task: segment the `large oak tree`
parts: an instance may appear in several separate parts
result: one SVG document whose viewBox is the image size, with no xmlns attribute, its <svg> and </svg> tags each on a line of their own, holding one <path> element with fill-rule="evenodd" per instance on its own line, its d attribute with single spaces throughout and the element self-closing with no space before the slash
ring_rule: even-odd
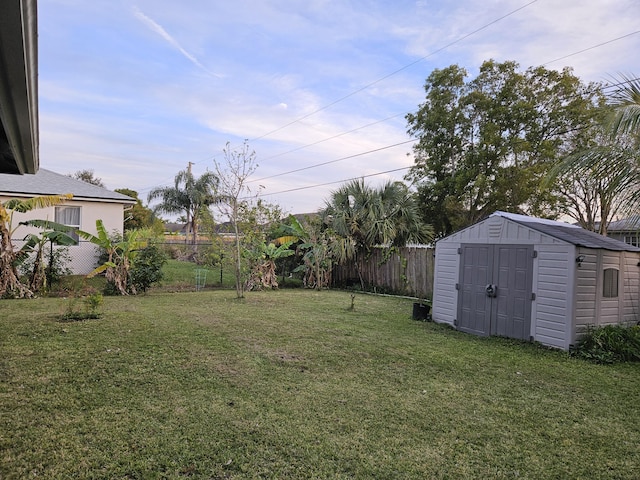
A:
<svg viewBox="0 0 640 480">
<path fill-rule="evenodd" d="M 418 139 L 414 149 L 415 164 L 406 178 L 416 182 L 424 219 L 433 225 L 439 237 L 476 222 L 496 210 L 551 217 L 559 213 L 561 192 L 544 182 L 549 171 L 566 149 L 593 121 L 601 96 L 598 85 L 585 85 L 568 69 L 557 71 L 539 67 L 521 72 L 517 63 L 510 61 L 499 63 L 491 60 L 483 63 L 477 76 L 469 81 L 467 70 L 457 65 L 434 70 L 425 81 L 425 99 L 416 112 L 407 115 L 408 133 Z"/>
</svg>

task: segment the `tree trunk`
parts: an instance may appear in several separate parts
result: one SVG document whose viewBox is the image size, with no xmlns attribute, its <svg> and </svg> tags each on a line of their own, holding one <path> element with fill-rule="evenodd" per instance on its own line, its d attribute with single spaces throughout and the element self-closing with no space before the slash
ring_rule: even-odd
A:
<svg viewBox="0 0 640 480">
<path fill-rule="evenodd" d="M 19 298 L 29 298 L 33 297 L 33 292 L 27 287 L 20 282 L 14 262 L 16 256 L 13 250 L 13 246 L 11 242 L 10 233 L 4 223 L 0 221 L 0 298 L 7 296 L 11 296 Z"/>
<path fill-rule="evenodd" d="M 237 298 L 244 298 L 243 284 L 241 280 L 241 255 L 239 234 L 238 223 L 238 214 L 237 199 L 233 206 L 233 222 L 235 235 L 236 249 L 235 275 L 236 277 L 236 290 Z"/>
<path fill-rule="evenodd" d="M 43 253 L 41 245 L 37 252 L 33 267 L 33 270 L 29 279 L 29 288 L 34 292 L 41 292 L 46 286 L 46 278 L 44 264 Z"/>
</svg>

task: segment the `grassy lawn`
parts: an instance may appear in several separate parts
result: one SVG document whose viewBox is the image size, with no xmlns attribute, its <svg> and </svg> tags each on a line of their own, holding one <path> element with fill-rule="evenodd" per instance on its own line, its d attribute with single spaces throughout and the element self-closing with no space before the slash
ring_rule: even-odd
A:
<svg viewBox="0 0 640 480">
<path fill-rule="evenodd" d="M 143 297 L 106 297 L 102 319 L 63 323 L 55 318 L 66 309 L 62 298 L 0 300 L 0 478 L 103 478 L 107 479 L 188 478 L 225 479 L 398 478 L 536 478 L 636 479 L 640 471 L 640 365 L 601 366 L 570 358 L 566 354 L 506 340 L 476 338 L 434 324 L 412 321 L 410 300 L 358 294 L 353 312 L 349 293 L 294 290 L 248 293 L 245 300 L 235 300 L 233 291 L 207 290 L 199 292 L 152 293 Z"/>
<path fill-rule="evenodd" d="M 205 289 L 220 288 L 227 288 L 231 289 L 235 288 L 235 280 L 234 269 L 232 265 L 225 264 L 222 271 L 222 276 L 219 266 L 209 267 L 201 266 L 197 266 L 193 263 L 189 262 L 170 259 L 163 268 L 163 279 L 158 286 L 151 287 L 157 291 L 175 291 L 196 290 L 196 270 L 200 270 L 200 275 L 204 275 L 201 279 Z M 278 281 L 281 288 L 298 288 L 302 286 L 300 280 L 279 277 Z"/>
</svg>

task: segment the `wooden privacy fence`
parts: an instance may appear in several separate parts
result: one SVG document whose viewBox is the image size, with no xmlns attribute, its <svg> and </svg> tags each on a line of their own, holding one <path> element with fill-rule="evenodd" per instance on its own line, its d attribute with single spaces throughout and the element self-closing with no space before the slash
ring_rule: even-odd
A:
<svg viewBox="0 0 640 480">
<path fill-rule="evenodd" d="M 380 248 L 374 249 L 368 257 L 359 261 L 361 275 L 367 290 L 374 290 L 380 292 L 406 295 L 431 300 L 433 292 L 434 264 L 434 249 L 430 247 L 413 246 L 391 250 Z M 360 286 L 360 280 L 355 264 L 335 266 L 332 276 L 332 282 L 334 286 Z"/>
</svg>

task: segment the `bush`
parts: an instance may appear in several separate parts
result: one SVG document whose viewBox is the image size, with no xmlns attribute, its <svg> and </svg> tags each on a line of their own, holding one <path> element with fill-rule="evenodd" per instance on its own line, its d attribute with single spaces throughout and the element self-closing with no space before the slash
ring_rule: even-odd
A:
<svg viewBox="0 0 640 480">
<path fill-rule="evenodd" d="M 70 297 L 67 301 L 65 311 L 61 314 L 60 319 L 62 321 L 76 321 L 90 319 L 97 319 L 101 317 L 101 313 L 100 310 L 103 304 L 103 295 L 90 288 L 88 288 L 81 292 L 77 292 L 75 296 Z M 81 305 L 79 308 L 79 302 Z"/>
<path fill-rule="evenodd" d="M 161 281 L 163 277 L 162 268 L 167 261 L 167 257 L 156 244 L 150 244 L 138 252 L 134 262 L 130 270 L 130 282 L 136 291 L 146 292 L 150 286 Z"/>
<path fill-rule="evenodd" d="M 600 327 L 589 327 L 586 333 L 577 344 L 573 352 L 576 356 L 599 363 L 610 363 L 630 361 L 640 361 L 640 326 L 608 325 Z"/>
</svg>

